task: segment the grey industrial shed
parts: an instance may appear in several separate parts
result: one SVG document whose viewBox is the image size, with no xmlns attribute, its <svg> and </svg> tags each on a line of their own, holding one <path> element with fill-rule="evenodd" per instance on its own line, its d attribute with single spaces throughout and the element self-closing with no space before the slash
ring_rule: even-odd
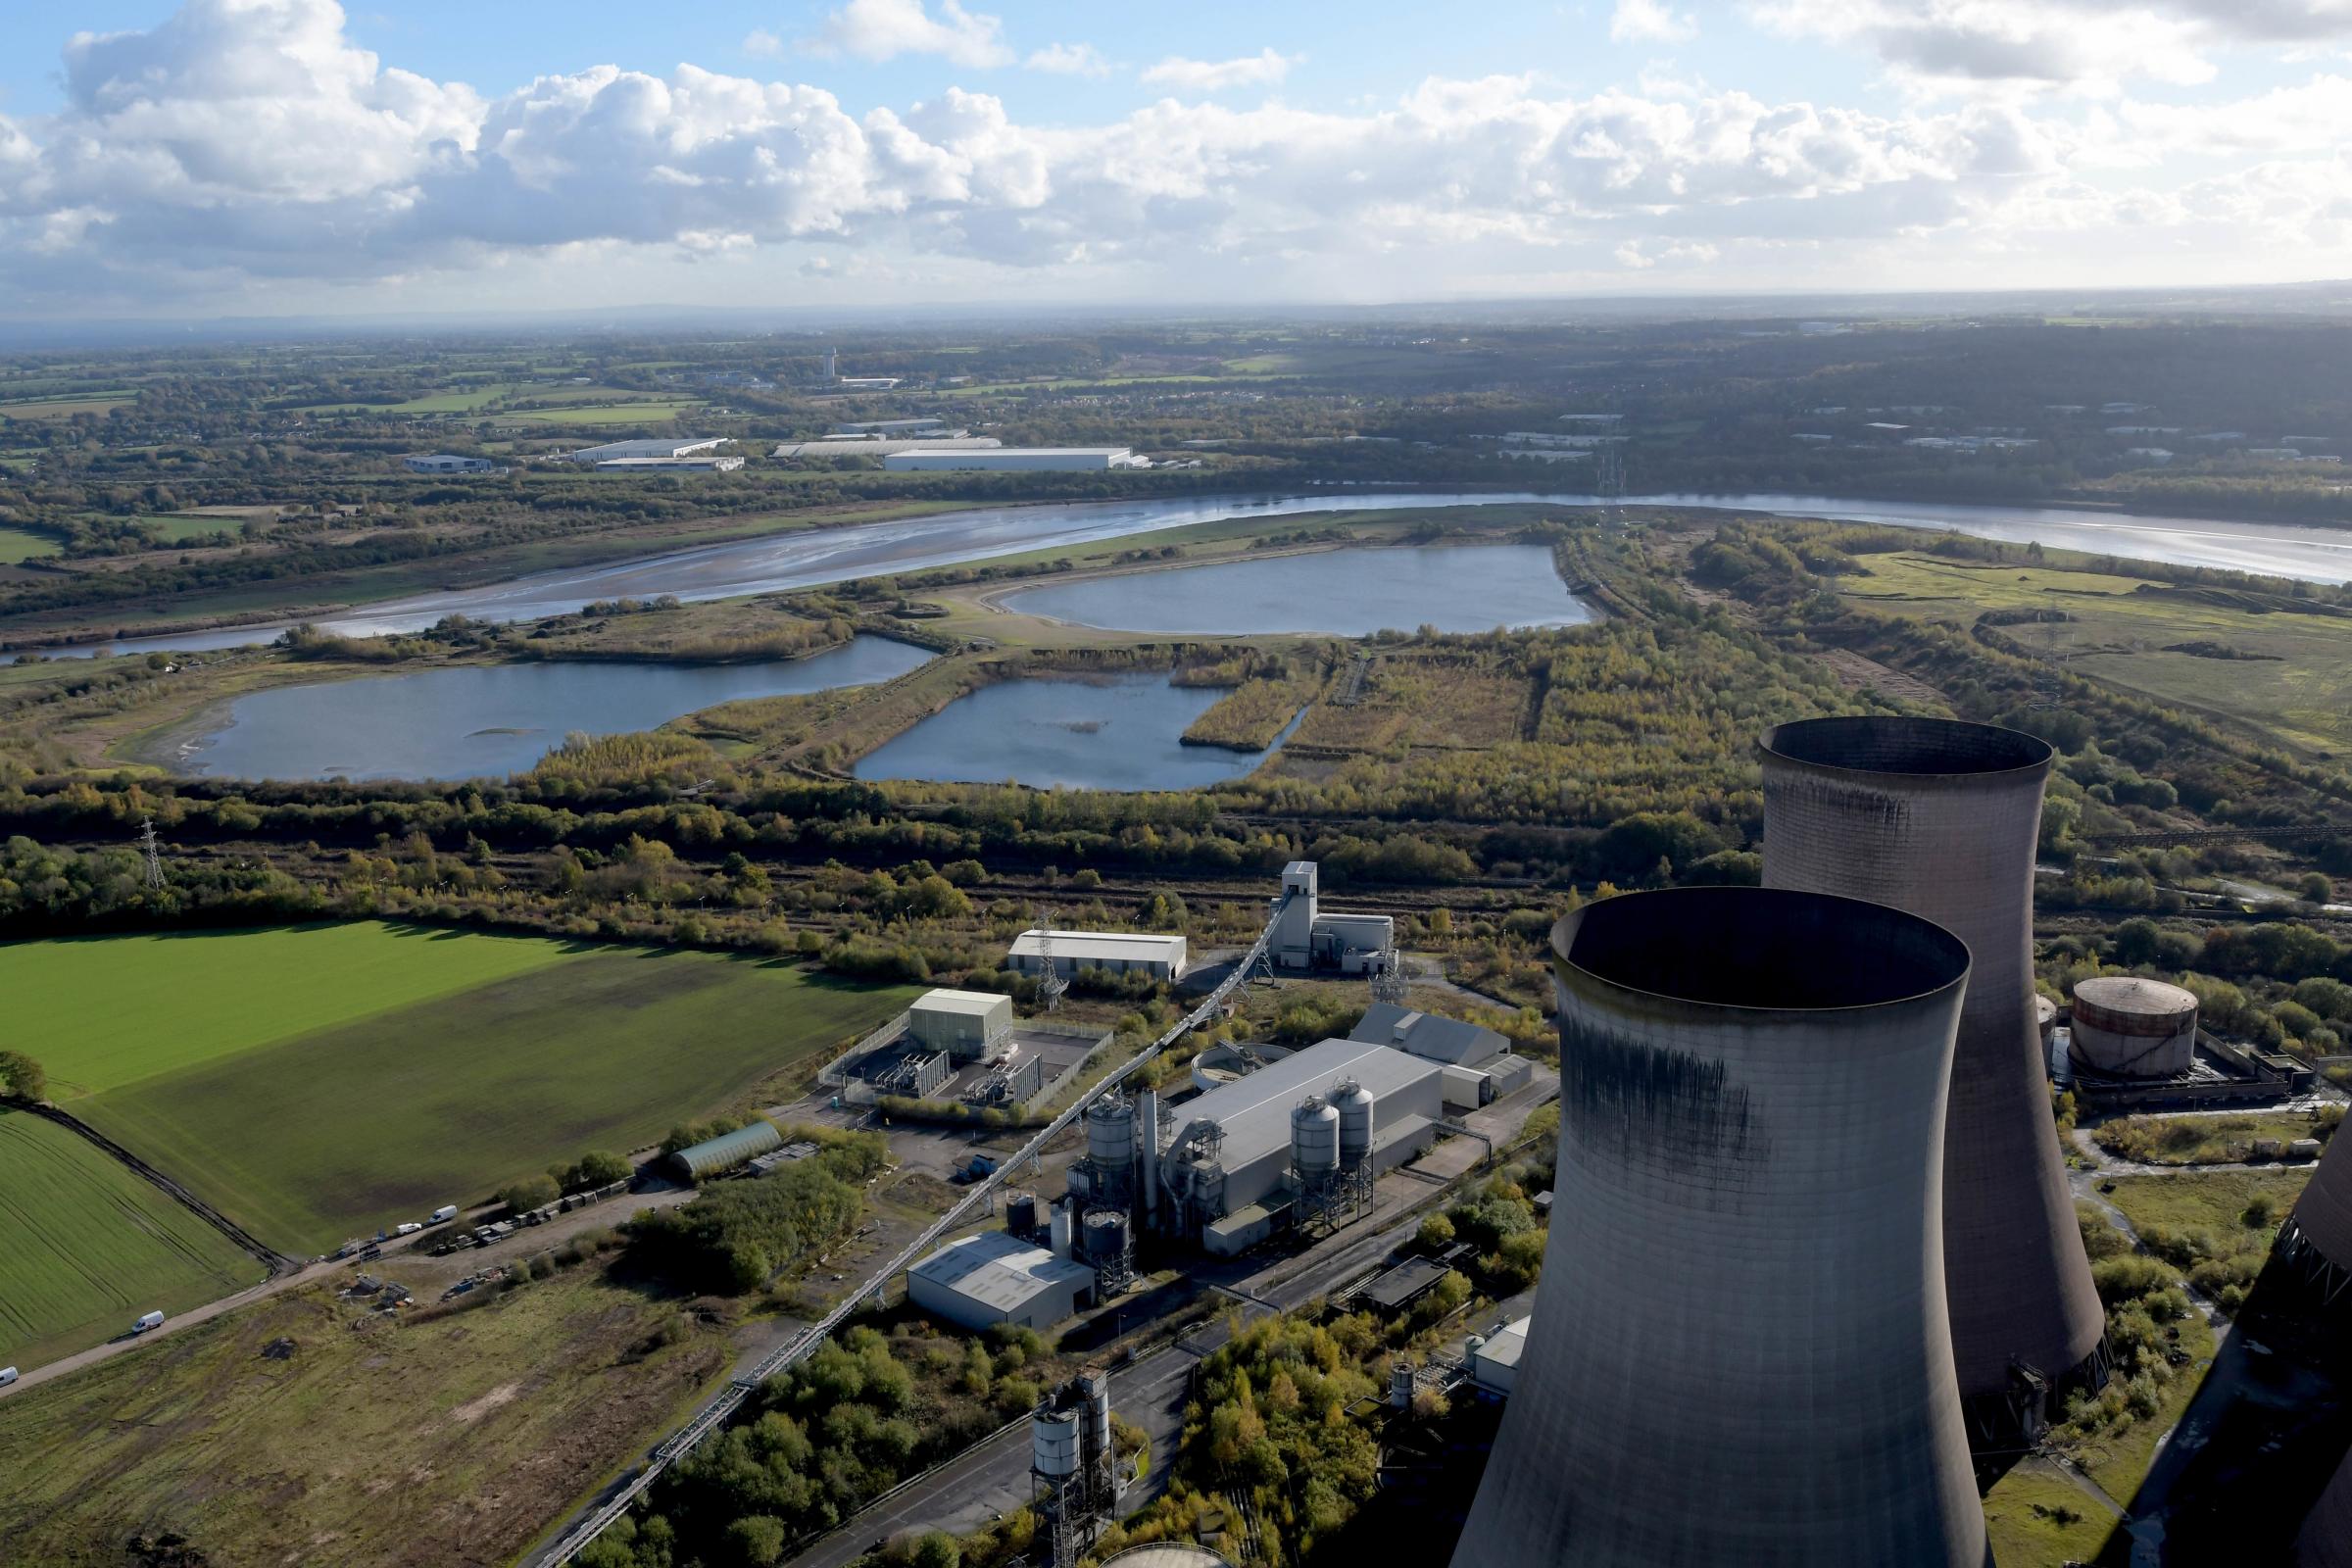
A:
<svg viewBox="0 0 2352 1568">
<path fill-rule="evenodd" d="M 677 1151 L 668 1157 L 674 1171 L 692 1182 L 730 1170 L 782 1146 L 783 1139 L 773 1124 L 761 1119 L 736 1131 Z"/>
</svg>

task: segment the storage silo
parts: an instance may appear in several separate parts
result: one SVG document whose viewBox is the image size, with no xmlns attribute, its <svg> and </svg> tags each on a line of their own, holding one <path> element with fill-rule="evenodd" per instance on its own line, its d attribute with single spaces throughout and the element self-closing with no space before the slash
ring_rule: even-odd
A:
<svg viewBox="0 0 2352 1568">
<path fill-rule="evenodd" d="M 1081 1436 L 1082 1412 L 1076 1408 L 1048 1407 L 1038 1408 L 1032 1415 L 1033 1472 L 1042 1477 L 1062 1480 L 1075 1475 L 1081 1466 Z"/>
<path fill-rule="evenodd" d="M 1005 1229 L 1012 1235 L 1026 1239 L 1034 1237 L 1038 1229 L 1037 1201 L 1034 1193 L 1007 1192 L 1005 1200 Z"/>
<path fill-rule="evenodd" d="M 1752 1568 L 1982 1568 L 1989 1560 L 1951 1361 L 1937 1196 L 1946 1095 L 1969 955 L 1953 935 L 1912 914 L 1852 900 L 1755 888 L 1699 888 L 1613 897 L 1568 915 L 1552 931 L 1562 1071 L 1559 1152 L 1546 1254 L 1513 1394 L 1453 1561 L 1457 1568 L 1676 1568 L 1717 1563 Z"/>
<path fill-rule="evenodd" d="M 1310 1094 L 1296 1106 L 1291 1115 L 1292 1145 L 1292 1167 L 1303 1177 L 1314 1178 L 1336 1172 L 1340 1165 L 1340 1113 L 1323 1096 Z"/>
<path fill-rule="evenodd" d="M 2352 1303 L 2347 1288 L 2352 1286 L 2352 1135 L 2339 1131 L 2331 1139 L 2279 1232 L 2275 1246 L 2278 1256 L 2296 1274 L 2315 1288 L 2328 1304 Z M 2352 1497 L 2347 1497 L 2347 1516 L 2352 1519 Z"/>
<path fill-rule="evenodd" d="M 2034 1006 L 2031 913 L 2040 805 L 2053 749 L 2035 737 L 1993 726 L 1939 719 L 1871 716 L 1802 720 L 1769 729 L 1761 740 L 1764 803 L 1763 886 L 1839 895 L 1899 907 L 1941 925 L 1968 945 L 1973 965 L 1958 1037 L 1944 1148 L 1943 1237 L 1954 1352 L 1973 1446 L 2009 1452 L 2030 1443 L 2069 1389 L 2105 1385 L 2104 1314 L 2090 1277 L 2058 1143 Z"/>
<path fill-rule="evenodd" d="M 1126 1207 L 1134 1201 L 1137 1136 L 1135 1108 L 1131 1102 L 1114 1093 L 1091 1105 L 1086 1113 L 1087 1152 L 1086 1160 L 1091 1201 L 1099 1204 Z"/>
<path fill-rule="evenodd" d="M 1352 1170 L 1370 1158 L 1373 1147 L 1376 1113 L 1376 1099 L 1360 1082 L 1348 1077 L 1335 1087 L 1333 1102 L 1339 1120 L 1339 1160 L 1343 1168 Z"/>
<path fill-rule="evenodd" d="M 1087 1213 L 1082 1231 L 1083 1260 L 1095 1264 L 1124 1257 L 1129 1245 L 1130 1227 L 1126 1214 L 1104 1209 Z"/>
<path fill-rule="evenodd" d="M 2077 1070 L 2114 1077 L 2140 1079 L 2170 1078 L 2189 1072 L 2193 1066 L 2198 1011 L 2198 999 L 2184 988 L 2153 980 L 2124 975 L 2085 979 L 2075 986 L 2072 1000 L 2069 1058 Z"/>
</svg>

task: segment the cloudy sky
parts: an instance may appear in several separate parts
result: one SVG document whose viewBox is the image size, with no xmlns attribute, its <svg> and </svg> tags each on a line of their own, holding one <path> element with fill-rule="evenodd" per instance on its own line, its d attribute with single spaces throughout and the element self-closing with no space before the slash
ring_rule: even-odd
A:
<svg viewBox="0 0 2352 1568">
<path fill-rule="evenodd" d="M 2240 283 L 2352 276 L 2352 0 L 1486 0 L 1473 7 L 1374 0 L 1087 5 L 1070 0 L 699 0 L 691 5 L 537 0 L 12 0 L 0 9 L 0 317 L 373 313 L 673 304 L 1378 302 L 1641 292 Z"/>
</svg>

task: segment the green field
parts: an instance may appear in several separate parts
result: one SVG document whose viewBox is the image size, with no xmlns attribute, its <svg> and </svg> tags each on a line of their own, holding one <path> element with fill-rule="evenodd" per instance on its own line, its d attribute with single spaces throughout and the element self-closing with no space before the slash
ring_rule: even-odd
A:
<svg viewBox="0 0 2352 1568">
<path fill-rule="evenodd" d="M 247 931 L 86 938 L 0 945 L 0 995 L 9 998 L 9 1020 L 48 1071 L 51 1098 L 61 1103 L 539 968 L 570 961 L 576 955 L 559 944 L 532 939 L 364 922 Z"/>
<path fill-rule="evenodd" d="M 1991 1546 L 2001 1568 L 2060 1568 L 2068 1562 L 2093 1562 L 2118 1522 L 2111 1510 L 2044 1460 L 2032 1459 L 2005 1475 L 1984 1499 Z"/>
<path fill-rule="evenodd" d="M 69 1129 L 24 1112 L 0 1109 L 0 1363 L 31 1368 L 122 1335 L 135 1316 L 150 1308 L 173 1312 L 231 1293 L 264 1279 L 265 1268 L 199 1217 Z"/>
<path fill-rule="evenodd" d="M 903 1006 L 911 989 L 853 986 L 777 962 L 687 951 L 575 947 L 552 942 L 364 924 L 197 936 L 80 939 L 0 947 L 0 991 L 23 1007 L 57 1095 L 81 1116 L 282 1250 L 307 1254 L 449 1202 L 474 1202 L 508 1181 L 593 1149 L 620 1152 L 655 1142 L 673 1124 L 721 1108 L 772 1074 L 796 1075 Z"/>
<path fill-rule="evenodd" d="M 15 403 L 0 404 L 0 420 L 61 418 L 79 414 L 104 414 L 135 400 L 132 394 L 118 396 L 98 396 L 28 400 Z"/>
<path fill-rule="evenodd" d="M 18 528 L 0 527 L 0 564 L 19 563 L 29 559 L 57 554 L 60 548 L 58 542 L 49 536 Z"/>
<path fill-rule="evenodd" d="M 577 407 L 516 411 L 500 415 L 500 420 L 557 424 L 605 424 L 649 423 L 671 419 L 701 407 L 697 402 L 681 401 L 621 403 Z"/>
</svg>

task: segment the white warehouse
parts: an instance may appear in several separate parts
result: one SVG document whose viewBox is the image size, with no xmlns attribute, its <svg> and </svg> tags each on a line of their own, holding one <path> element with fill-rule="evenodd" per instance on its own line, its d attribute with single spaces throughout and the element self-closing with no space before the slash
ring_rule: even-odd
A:
<svg viewBox="0 0 2352 1568">
<path fill-rule="evenodd" d="M 935 1317 L 977 1331 L 1003 1322 L 1044 1331 L 1067 1319 L 1094 1300 L 1098 1279 L 1091 1268 L 1003 1231 L 991 1231 L 950 1244 L 908 1268 L 908 1302 Z"/>
<path fill-rule="evenodd" d="M 1337 1157 L 1343 1167 L 1375 1175 L 1417 1156 L 1434 1142 L 1444 1117 L 1442 1065 L 1378 1043 L 1329 1039 L 1179 1106 L 1176 1135 L 1156 1164 L 1159 1206 L 1173 1228 L 1219 1255 L 1242 1251 L 1275 1230 L 1291 1202 L 1295 1111 L 1336 1122 Z M 1364 1098 L 1351 1103 L 1347 1089 L 1352 1083 Z"/>
<path fill-rule="evenodd" d="M 944 1051 L 956 1060 L 970 1060 L 994 1054 L 1010 1036 L 1013 1020 L 1011 998 L 1000 994 L 937 988 L 917 999 L 908 1009 L 908 1035 L 914 1042 L 933 1051 Z"/>
<path fill-rule="evenodd" d="M 1051 959 L 1052 968 L 1065 979 L 1081 969 L 1102 969 L 1114 974 L 1141 972 L 1170 983 L 1182 978 L 1188 966 L 1186 938 L 1149 934 L 1039 930 L 1032 928 L 1016 938 L 1008 954 L 1005 966 L 1021 973 L 1042 974 Z"/>
<path fill-rule="evenodd" d="M 884 468 L 893 471 L 985 470 L 1102 470 L 1150 466 L 1149 460 L 1137 457 L 1128 447 L 947 449 L 926 446 L 884 456 Z"/>
<path fill-rule="evenodd" d="M 1302 860 L 1289 863 L 1283 870 L 1283 898 L 1288 900 L 1269 950 L 1276 967 L 1294 970 L 1336 969 L 1345 974 L 1367 974 L 1385 969 L 1394 957 L 1394 917 L 1327 911 L 1320 906 L 1318 863 Z"/>
<path fill-rule="evenodd" d="M 569 461 L 585 465 L 596 465 L 618 460 L 639 459 L 676 459 L 715 451 L 720 445 L 731 444 L 731 438 L 651 438 L 619 440 L 576 450 L 566 455 Z"/>
</svg>

